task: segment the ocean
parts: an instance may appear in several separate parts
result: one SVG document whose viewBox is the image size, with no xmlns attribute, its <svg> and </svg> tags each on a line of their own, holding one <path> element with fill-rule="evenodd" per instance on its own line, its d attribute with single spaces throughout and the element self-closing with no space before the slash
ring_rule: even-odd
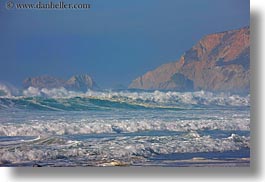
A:
<svg viewBox="0 0 265 182">
<path fill-rule="evenodd" d="M 249 166 L 250 162 L 250 96 L 225 93 L 214 93 L 202 91 L 194 92 L 175 92 L 124 90 L 115 91 L 111 90 L 97 91 L 89 91 L 83 93 L 68 91 L 63 88 L 57 89 L 38 89 L 30 87 L 19 95 L 14 96 L 10 94 L 0 97 L 0 166 L 35 166 L 39 167 L 54 166 L 156 166 L 171 167 L 194 166 L 202 167 L 207 166 Z"/>
</svg>

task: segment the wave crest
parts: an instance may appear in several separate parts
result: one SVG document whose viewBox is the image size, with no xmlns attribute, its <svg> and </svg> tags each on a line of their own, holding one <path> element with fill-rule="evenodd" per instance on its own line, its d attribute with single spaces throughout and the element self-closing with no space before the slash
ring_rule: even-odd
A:
<svg viewBox="0 0 265 182">
<path fill-rule="evenodd" d="M 85 93 L 73 91 L 69 91 L 64 88 L 49 89 L 45 88 L 40 89 L 38 88 L 30 87 L 22 92 L 22 95 L 14 97 L 10 88 L 0 85 L 0 89 L 4 90 L 6 96 L 0 96 L 0 109 L 7 108 L 32 109 L 43 110 L 50 110 L 54 111 L 61 110 L 71 110 L 76 111 L 83 110 L 106 109 L 146 109 L 171 109 L 175 110 L 184 109 L 191 109 L 204 107 L 211 108 L 216 106 L 219 107 L 250 107 L 250 95 L 244 96 L 234 95 L 227 93 L 214 93 L 202 91 L 194 92 L 167 92 L 157 91 L 151 92 L 137 91 L 108 91 L 110 90 L 102 91 L 95 91 L 89 90 Z"/>
</svg>

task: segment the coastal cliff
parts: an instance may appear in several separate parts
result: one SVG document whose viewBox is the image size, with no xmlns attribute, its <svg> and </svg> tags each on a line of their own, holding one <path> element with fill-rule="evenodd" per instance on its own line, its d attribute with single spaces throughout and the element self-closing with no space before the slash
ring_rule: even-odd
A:
<svg viewBox="0 0 265 182">
<path fill-rule="evenodd" d="M 135 79 L 129 86 L 128 88 L 150 90 L 163 90 L 186 91 L 194 91 L 198 90 L 217 91 L 242 92 L 249 92 L 250 86 L 250 30 L 248 26 L 240 29 L 211 34 L 204 37 L 189 50 L 184 53 L 178 61 L 162 65 L 156 69 L 145 74 Z"/>
</svg>

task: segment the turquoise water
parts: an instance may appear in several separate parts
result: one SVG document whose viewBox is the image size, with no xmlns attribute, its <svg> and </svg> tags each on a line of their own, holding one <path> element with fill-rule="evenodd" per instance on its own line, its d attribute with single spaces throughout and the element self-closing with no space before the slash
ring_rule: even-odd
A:
<svg viewBox="0 0 265 182">
<path fill-rule="evenodd" d="M 43 166 L 191 166 L 195 165 L 206 166 L 213 164 L 229 165 L 233 164 L 245 166 L 249 164 L 250 150 L 250 105 L 249 96 L 243 96 L 228 94 L 215 94 L 208 92 L 188 92 L 184 93 L 170 92 L 110 91 L 89 91 L 85 93 L 70 92 L 63 89 L 44 90 L 30 89 L 17 96 L 0 97 L 0 166 L 32 166 L 36 165 Z"/>
</svg>

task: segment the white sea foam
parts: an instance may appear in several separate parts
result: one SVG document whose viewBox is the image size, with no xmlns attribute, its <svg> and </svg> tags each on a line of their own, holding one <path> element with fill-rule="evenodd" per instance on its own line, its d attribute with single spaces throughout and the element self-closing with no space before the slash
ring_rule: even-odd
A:
<svg viewBox="0 0 265 182">
<path fill-rule="evenodd" d="M 69 98 L 74 97 L 83 96 L 84 94 L 80 92 L 70 91 L 69 91 L 62 87 L 60 88 L 55 88 L 51 89 L 43 88 L 41 89 L 33 87 L 29 87 L 28 89 L 23 90 L 23 96 L 30 97 L 34 97 L 38 96 L 39 97 L 41 96 L 53 98 Z"/>
<path fill-rule="evenodd" d="M 12 96 L 0 100 L 0 108 L 8 105 L 10 109 L 0 110 L 0 136 L 34 136 L 31 140 L 0 141 L 0 165 L 5 165 L 9 163 L 19 163 L 36 161 L 49 162 L 58 164 L 62 161 L 87 164 L 98 165 L 115 160 L 131 164 L 137 161 L 144 161 L 149 157 L 154 155 L 178 153 L 217 152 L 249 148 L 249 137 L 237 135 L 239 130 L 244 131 L 250 131 L 250 116 L 248 107 L 211 107 L 212 105 L 223 106 L 250 106 L 249 96 L 242 96 L 226 94 L 215 94 L 208 92 L 187 92 L 183 93 L 177 92 L 134 92 L 122 91 L 118 92 L 110 91 L 89 91 L 85 93 L 71 92 L 63 88 L 55 89 L 37 89 L 32 87 L 23 91 L 23 96 L 17 97 Z M 181 110 L 141 109 L 123 109 L 119 108 L 114 110 L 98 110 L 74 111 L 69 108 L 82 105 L 89 106 L 95 104 L 104 107 L 109 104 L 111 108 L 113 103 L 101 102 L 106 101 L 133 103 L 140 105 L 171 106 L 181 107 L 187 105 L 206 105 L 210 107 L 199 107 Z M 219 130 L 237 133 L 230 136 L 219 137 L 207 136 L 208 130 Z M 54 110 L 63 110 L 57 112 L 31 109 L 23 109 L 26 105 L 48 108 Z M 157 132 L 173 133 L 172 135 L 168 134 L 153 136 Z M 87 136 L 86 140 L 74 138 L 80 136 Z M 12 109 L 16 103 L 20 105 L 19 109 Z M 68 107 L 69 111 L 65 111 L 62 106 Z M 140 135 L 141 132 L 149 133 Z"/>
<path fill-rule="evenodd" d="M 250 106 L 250 96 L 244 96 L 234 95 L 227 93 L 214 94 L 214 93 L 202 91 L 192 92 L 163 92 L 159 91 L 149 92 L 137 92 L 121 91 L 117 92 L 113 91 L 95 91 L 89 90 L 85 93 L 69 91 L 64 88 L 50 89 L 45 88 L 41 89 L 30 87 L 22 92 L 25 97 L 42 96 L 53 98 L 69 98 L 78 97 L 93 98 L 105 100 L 122 101 L 126 102 L 147 103 L 153 103 L 175 105 L 187 104 L 200 105 L 204 105 L 237 106 Z"/>
<path fill-rule="evenodd" d="M 0 98 L 3 97 L 13 97 L 18 95 L 18 90 L 13 86 L 9 84 L 0 83 L 0 90 L 2 93 L 0 94 Z"/>
<path fill-rule="evenodd" d="M 233 134 L 230 137 L 218 139 L 214 139 L 209 136 L 201 136 L 198 134 L 193 132 L 192 134 L 176 136 L 148 136 L 126 137 L 118 137 L 114 140 L 110 140 L 106 138 L 100 139 L 90 139 L 83 141 L 73 141 L 65 139 L 53 138 L 47 138 L 41 139 L 29 145 L 25 145 L 22 143 L 18 146 L 11 146 L 0 149 L 0 164 L 41 161 L 43 162 L 51 160 L 55 163 L 59 159 L 69 160 L 73 159 L 76 163 L 80 162 L 84 162 L 87 164 L 94 163 L 94 165 L 109 161 L 115 160 L 133 163 L 137 160 L 145 160 L 146 157 L 150 157 L 154 155 L 164 154 L 181 153 L 215 152 L 221 152 L 234 150 L 238 150 L 242 148 L 249 148 L 249 144 L 250 138 Z"/>
<path fill-rule="evenodd" d="M 24 123 L 18 123 L 14 124 L 4 123 L 0 124 L 0 135 L 5 136 L 40 136 L 55 135 L 78 134 L 105 133 L 128 133 L 146 131 L 180 131 L 203 130 L 241 130 L 250 131 L 250 123 L 249 118 L 234 118 L 231 120 L 227 119 L 215 120 L 198 120 L 173 121 L 153 120 L 144 119 L 140 120 L 135 119 L 129 120 L 116 120 L 110 121 L 97 119 L 97 120 L 86 119 L 82 119 L 76 122 L 74 121 L 54 120 L 52 121 L 44 122 L 33 120 L 32 122 Z"/>
</svg>

